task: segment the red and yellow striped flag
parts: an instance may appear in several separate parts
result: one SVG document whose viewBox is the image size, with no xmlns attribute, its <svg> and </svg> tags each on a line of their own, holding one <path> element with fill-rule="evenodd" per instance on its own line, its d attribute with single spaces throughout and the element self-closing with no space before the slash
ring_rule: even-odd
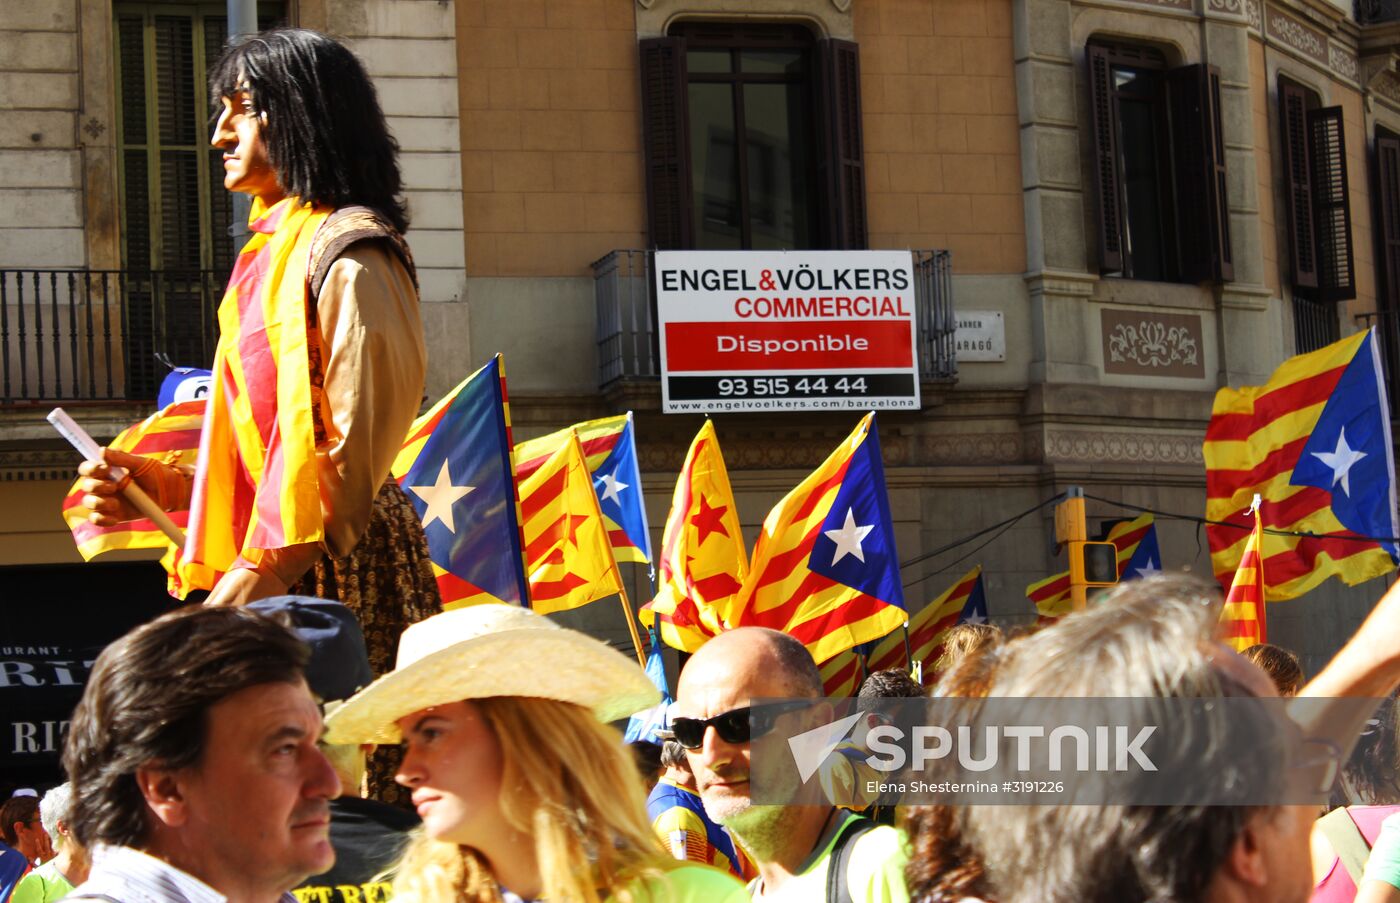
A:
<svg viewBox="0 0 1400 903">
<path fill-rule="evenodd" d="M 913 661 L 923 663 L 922 684 L 929 687 L 939 676 L 938 664 L 948 631 L 963 620 L 970 601 L 975 602 L 981 593 L 981 579 L 982 567 L 978 565 L 965 574 L 956 582 L 912 617 L 909 624 L 909 648 Z M 868 658 L 868 667 L 871 672 L 894 668 L 908 670 L 903 631 L 897 630 L 880 642 Z M 978 618 L 977 623 L 985 623 L 985 602 L 981 602 L 981 614 L 971 615 L 968 619 Z"/>
<path fill-rule="evenodd" d="M 289 197 L 267 209 L 255 201 L 248 225 L 253 234 L 240 253 L 219 309 L 220 340 L 216 348 L 210 395 L 200 444 L 186 544 L 177 571 L 181 598 L 193 588 L 212 589 L 222 573 L 241 561 L 257 565 L 264 550 L 320 541 L 324 534 L 316 450 L 319 425 L 319 393 L 311 383 L 311 353 L 320 354 L 320 336 L 308 327 L 306 274 L 313 235 L 330 212 Z"/>
<path fill-rule="evenodd" d="M 196 459 L 205 405 L 204 399 L 174 403 L 123 431 L 109 443 L 109 447 L 134 454 L 158 458 L 168 464 L 193 465 Z M 88 511 L 82 503 L 81 478 L 72 485 L 62 504 L 62 514 L 72 534 L 79 552 L 86 561 L 106 552 L 119 549 L 161 549 L 170 546 L 170 541 L 148 517 L 107 527 L 96 526 L 87 520 Z M 186 527 L 189 511 L 171 512 L 171 519 L 177 526 Z"/>
<path fill-rule="evenodd" d="M 643 624 L 655 628 L 666 645 L 691 653 L 723 629 L 728 610 L 748 573 L 748 563 L 734 498 L 713 424 L 707 419 L 692 443 L 679 476 L 664 533 L 659 569 L 661 580 L 657 595 L 638 613 Z"/>
<path fill-rule="evenodd" d="M 621 591 L 618 574 L 590 475 L 577 435 L 573 435 L 520 486 L 525 545 L 524 552 L 532 608 L 542 613 L 572 609 Z"/>
<path fill-rule="evenodd" d="M 1261 515 L 1256 508 L 1254 512 L 1254 529 L 1248 533 L 1239 566 L 1232 581 L 1221 616 L 1223 640 L 1238 652 L 1257 644 L 1267 642 L 1265 602 L 1266 584 L 1262 554 L 1264 533 Z"/>
<path fill-rule="evenodd" d="M 862 683 L 863 671 L 858 653 L 853 649 L 848 649 L 837 654 L 819 666 L 826 697 L 850 697 L 856 695 Z"/>
</svg>

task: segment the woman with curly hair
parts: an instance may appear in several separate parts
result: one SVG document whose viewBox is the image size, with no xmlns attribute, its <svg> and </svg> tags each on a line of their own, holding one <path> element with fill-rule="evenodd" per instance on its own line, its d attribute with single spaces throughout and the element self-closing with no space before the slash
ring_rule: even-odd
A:
<svg viewBox="0 0 1400 903">
<path fill-rule="evenodd" d="M 948 805 L 935 804 L 908 808 L 902 825 L 910 841 L 911 853 L 905 873 L 910 903 L 955 903 L 969 899 L 988 898 L 990 884 L 979 856 L 963 837 L 960 808 Z M 981 698 L 989 692 L 996 669 L 1000 644 L 998 635 L 994 640 L 963 654 L 939 680 L 931 694 L 936 697 Z"/>
</svg>

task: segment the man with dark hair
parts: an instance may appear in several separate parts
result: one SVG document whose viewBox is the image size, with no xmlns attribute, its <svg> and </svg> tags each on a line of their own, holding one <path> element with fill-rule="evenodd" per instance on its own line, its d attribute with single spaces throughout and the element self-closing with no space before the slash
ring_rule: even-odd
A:
<svg viewBox="0 0 1400 903">
<path fill-rule="evenodd" d="M 320 743 L 320 747 L 335 768 L 343 793 L 330 801 L 330 839 L 336 855 L 332 869 L 311 877 L 293 890 L 300 903 L 381 903 L 389 898 L 390 884 L 382 876 L 399 858 L 410 831 L 421 822 L 416 815 L 397 807 L 358 796 L 365 774 L 366 746 Z M 250 607 L 292 630 L 311 649 L 305 677 L 313 695 L 327 713 L 373 680 L 360 627 L 348 609 L 340 603 L 311 597 L 277 596 L 251 603 Z"/>
<path fill-rule="evenodd" d="M 71 723 L 63 759 L 73 787 L 71 829 L 93 858 L 89 879 L 73 895 L 123 903 L 209 903 L 222 898 L 237 903 L 273 903 L 306 877 L 326 870 L 335 859 L 329 838 L 329 800 L 340 793 L 338 777 L 317 745 L 322 729 L 321 714 L 302 677 L 308 649 L 285 628 L 246 608 L 198 608 L 176 610 L 132 631 L 109 646 L 99 655 Z"/>
<path fill-rule="evenodd" d="M 765 628 L 741 627 L 712 638 L 689 659 L 679 678 L 676 716 L 670 720 L 675 739 L 684 747 L 706 811 L 713 821 L 730 829 L 753 860 L 760 876 L 749 886 L 755 899 L 801 902 L 822 898 L 834 868 L 837 881 L 845 870 L 845 892 L 854 903 L 899 903 L 908 899 L 902 873 L 908 854 L 902 833 L 893 827 L 879 826 L 830 804 L 817 781 L 793 787 L 777 787 L 779 781 L 796 781 L 798 776 L 763 773 L 757 778 L 792 800 L 788 805 L 755 804 L 751 784 L 751 739 L 782 724 L 793 735 L 818 727 L 831 716 L 823 701 L 821 675 L 802 643 L 791 636 Z M 764 712 L 754 707 L 754 699 L 794 698 Z"/>
<path fill-rule="evenodd" d="M 922 686 L 906 671 L 897 667 L 873 672 L 863 682 L 856 696 L 862 703 L 888 698 L 917 698 L 925 695 Z"/>
<path fill-rule="evenodd" d="M 53 853 L 51 844 L 41 825 L 40 798 L 32 795 L 18 795 L 5 802 L 0 808 L 0 832 L 6 844 L 17 850 L 32 864 L 40 860 L 52 857 Z"/>
<path fill-rule="evenodd" d="M 0 903 L 7 901 L 20 880 L 28 873 L 34 860 L 40 854 L 32 832 L 37 830 L 41 834 L 38 797 L 29 795 L 13 796 L 0 807 L 0 859 Z"/>
</svg>

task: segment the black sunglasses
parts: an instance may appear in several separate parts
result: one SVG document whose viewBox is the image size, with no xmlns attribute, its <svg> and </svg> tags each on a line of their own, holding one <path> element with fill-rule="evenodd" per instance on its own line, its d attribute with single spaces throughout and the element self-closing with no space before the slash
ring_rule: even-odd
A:
<svg viewBox="0 0 1400 903">
<path fill-rule="evenodd" d="M 702 747 L 707 728 L 713 726 L 721 739 L 727 743 L 734 744 L 744 743 L 771 732 L 777 718 L 785 713 L 809 707 L 814 700 L 791 700 L 782 702 L 739 708 L 705 719 L 679 717 L 672 719 L 671 730 L 675 740 L 684 748 L 693 750 Z"/>
</svg>

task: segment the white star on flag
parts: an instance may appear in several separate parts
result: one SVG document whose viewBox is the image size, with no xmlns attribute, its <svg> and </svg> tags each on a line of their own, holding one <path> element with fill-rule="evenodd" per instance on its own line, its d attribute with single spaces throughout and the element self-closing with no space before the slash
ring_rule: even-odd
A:
<svg viewBox="0 0 1400 903">
<path fill-rule="evenodd" d="M 606 473 L 598 476 L 606 488 L 600 497 L 600 502 L 605 502 L 611 500 L 620 505 L 619 492 L 624 489 L 628 488 L 630 484 L 623 483 L 616 478 L 615 474 Z"/>
<path fill-rule="evenodd" d="M 874 524 L 862 526 L 856 524 L 853 514 L 853 510 L 848 508 L 844 524 L 840 529 L 828 530 L 823 533 L 836 544 L 836 550 L 831 565 L 838 563 L 848 554 L 853 555 L 861 561 L 865 561 L 861 544 L 866 536 L 874 529 Z"/>
<path fill-rule="evenodd" d="M 1331 452 L 1317 452 L 1311 453 L 1333 471 L 1332 487 L 1335 487 L 1339 481 L 1345 495 L 1349 496 L 1349 472 L 1353 465 L 1363 458 L 1367 456 L 1366 452 L 1350 449 L 1345 437 L 1345 427 L 1340 432 L 1335 450 Z"/>
<path fill-rule="evenodd" d="M 444 460 L 434 486 L 409 486 L 408 488 L 428 505 L 423 520 L 424 531 L 436 520 L 442 522 L 450 532 L 455 532 L 452 505 L 473 491 L 475 487 L 453 485 L 449 470 L 448 462 Z"/>
<path fill-rule="evenodd" d="M 965 619 L 963 623 L 974 624 L 981 624 L 986 622 L 988 620 L 979 612 L 975 612 Z"/>
<path fill-rule="evenodd" d="M 1156 573 L 1160 573 L 1160 566 L 1149 557 L 1145 567 L 1136 569 L 1136 572 L 1139 577 L 1147 577 Z"/>
</svg>

